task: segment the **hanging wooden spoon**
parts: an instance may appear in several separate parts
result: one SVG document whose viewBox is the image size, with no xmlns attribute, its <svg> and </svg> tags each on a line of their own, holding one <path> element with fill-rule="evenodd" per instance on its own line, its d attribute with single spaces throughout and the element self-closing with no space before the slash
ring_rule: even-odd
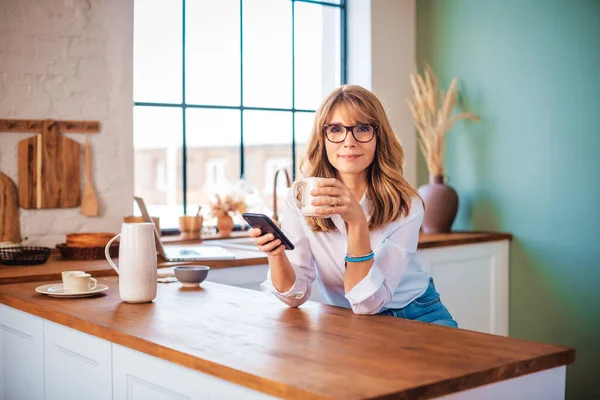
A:
<svg viewBox="0 0 600 400">
<path fill-rule="evenodd" d="M 91 152 L 90 145 L 86 136 L 85 151 L 86 181 L 85 189 L 84 189 L 81 206 L 81 214 L 87 216 L 98 216 L 99 212 L 99 207 L 97 198 L 92 185 L 91 168 Z"/>
</svg>

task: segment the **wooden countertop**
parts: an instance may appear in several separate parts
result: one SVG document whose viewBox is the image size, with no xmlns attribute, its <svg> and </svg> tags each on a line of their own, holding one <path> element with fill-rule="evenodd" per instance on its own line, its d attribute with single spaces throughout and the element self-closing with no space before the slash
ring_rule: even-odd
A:
<svg viewBox="0 0 600 400">
<path fill-rule="evenodd" d="M 0 265 L 0 284 L 60 279 L 60 273 L 64 270 L 83 270 L 90 273 L 95 277 L 117 275 L 105 260 L 91 261 L 69 261 L 61 259 L 59 254 L 53 253 L 50 258 L 45 264 L 34 266 L 18 266 L 12 267 Z M 454 232 L 447 234 L 428 234 L 420 233 L 418 249 L 426 249 L 459 245 L 511 239 L 512 235 L 504 233 L 484 232 Z M 175 265 L 194 264 L 208 265 L 212 268 L 239 267 L 244 266 L 266 264 L 268 259 L 263 252 L 244 250 L 237 248 L 226 248 L 237 256 L 235 260 L 210 260 L 190 262 L 159 263 L 159 267 L 166 267 Z M 166 248 L 170 245 L 181 245 L 198 244 L 198 241 L 184 240 L 178 237 L 173 237 L 164 240 Z M 248 237 L 246 232 L 234 232 L 231 238 L 241 238 Z M 207 240 L 225 240 L 217 235 L 213 235 Z"/>
<path fill-rule="evenodd" d="M 300 399 L 370 399 L 383 398 L 426 399 L 572 363 L 575 356 L 574 349 L 422 323 L 384 316 L 365 316 L 353 314 L 351 310 L 309 302 L 298 308 L 289 308 L 273 297 L 260 292 L 207 282 L 197 289 L 182 289 L 178 283 L 158 284 L 158 297 L 150 304 L 126 304 L 119 299 L 117 277 L 105 277 L 98 280 L 111 288 L 105 294 L 85 299 L 54 299 L 34 292 L 39 283 L 8 284 L 0 286 L 0 302 L 18 309 L 162 359 L 276 396 Z"/>
<path fill-rule="evenodd" d="M 418 244 L 418 249 L 426 249 L 451 246 L 497 241 L 504 240 L 512 240 L 512 235 L 507 233 L 495 232 L 473 231 L 454 231 L 450 233 L 432 234 L 420 233 Z"/>
</svg>

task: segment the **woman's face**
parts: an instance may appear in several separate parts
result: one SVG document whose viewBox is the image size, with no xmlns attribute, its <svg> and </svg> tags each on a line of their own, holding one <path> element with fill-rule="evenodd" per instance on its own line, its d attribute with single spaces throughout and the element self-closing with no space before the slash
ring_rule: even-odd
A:
<svg viewBox="0 0 600 400">
<path fill-rule="evenodd" d="M 364 126 L 354 127 L 354 133 L 361 142 L 358 142 L 349 130 L 347 132 L 344 126 L 356 125 L 356 121 L 348 121 L 343 118 L 336 107 L 330 113 L 326 121 L 327 125 L 339 125 L 342 127 L 333 127 L 329 136 L 334 137 L 335 141 L 340 140 L 346 135 L 344 140 L 339 143 L 334 143 L 324 137 L 327 156 L 329 161 L 340 175 L 349 175 L 366 174 L 366 170 L 370 166 L 374 159 L 377 139 L 376 134 L 372 132 L 373 127 L 368 127 L 371 129 L 372 139 L 364 144 L 362 141 L 369 140 L 370 134 L 365 130 L 369 128 Z"/>
</svg>

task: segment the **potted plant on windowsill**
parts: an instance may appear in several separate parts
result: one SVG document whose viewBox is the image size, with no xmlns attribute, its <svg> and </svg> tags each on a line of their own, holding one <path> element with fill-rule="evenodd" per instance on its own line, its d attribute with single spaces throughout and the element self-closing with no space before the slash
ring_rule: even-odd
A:
<svg viewBox="0 0 600 400">
<path fill-rule="evenodd" d="M 243 199 L 229 194 L 222 196 L 216 193 L 211 203 L 211 214 L 217 218 L 217 225 L 216 225 L 219 235 L 223 237 L 229 237 L 234 227 L 234 222 L 231 213 L 243 213 L 246 209 L 246 204 Z"/>
<path fill-rule="evenodd" d="M 425 212 L 422 227 L 423 232 L 430 233 L 441 233 L 450 232 L 453 223 L 458 209 L 458 196 L 455 190 L 447 184 L 443 166 L 446 134 L 451 130 L 457 120 L 466 119 L 481 121 L 478 116 L 469 112 L 462 112 L 452 115 L 458 98 L 458 78 L 453 78 L 447 91 L 442 90 L 438 92 L 438 85 L 436 76 L 430 66 L 426 64 L 423 76 L 411 73 L 410 78 L 414 94 L 412 101 L 408 101 L 409 107 L 413 115 L 416 129 L 419 135 L 418 143 L 426 162 L 429 173 L 429 183 L 418 188 L 418 190 L 425 203 Z"/>
</svg>

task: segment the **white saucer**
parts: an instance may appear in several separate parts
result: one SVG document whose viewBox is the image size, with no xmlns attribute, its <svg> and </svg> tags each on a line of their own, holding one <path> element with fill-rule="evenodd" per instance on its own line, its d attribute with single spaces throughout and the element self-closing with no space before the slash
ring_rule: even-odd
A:
<svg viewBox="0 0 600 400">
<path fill-rule="evenodd" d="M 40 286 L 35 289 L 36 292 L 47 295 L 51 297 L 66 298 L 74 298 L 87 297 L 92 296 L 104 291 L 108 290 L 109 286 L 102 284 L 98 284 L 96 288 L 92 290 L 85 292 L 73 292 L 65 290 L 62 283 L 54 283 Z"/>
</svg>

